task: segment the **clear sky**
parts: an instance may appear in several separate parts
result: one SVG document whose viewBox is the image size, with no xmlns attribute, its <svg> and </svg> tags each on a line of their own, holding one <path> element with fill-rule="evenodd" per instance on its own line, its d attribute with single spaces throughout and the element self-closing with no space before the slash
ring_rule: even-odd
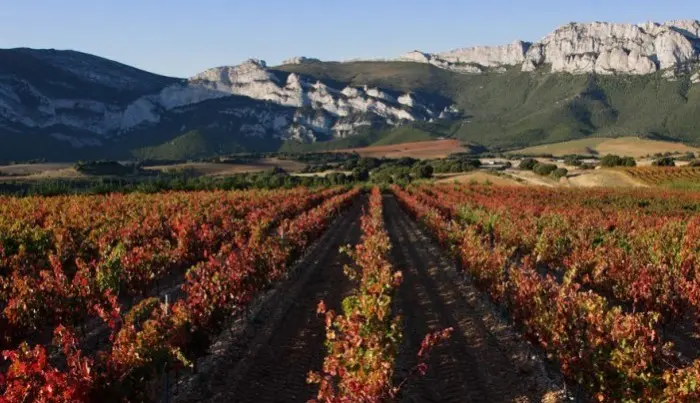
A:
<svg viewBox="0 0 700 403">
<path fill-rule="evenodd" d="M 533 41 L 541 38 L 559 26 L 572 21 L 605 21 L 634 23 L 675 19 L 700 19 L 700 0 L 595 0 L 591 1 L 537 0 L 420 0 L 193 0 L 0 0 L 0 48 L 21 47 L 71 49 L 95 54 L 157 73 L 181 77 L 191 76 L 210 67 L 235 64 L 253 57 L 262 59 L 273 65 L 286 58 L 300 55 L 330 60 L 397 56 L 409 50 L 440 51 L 475 45 L 496 45 L 520 39 Z"/>
</svg>

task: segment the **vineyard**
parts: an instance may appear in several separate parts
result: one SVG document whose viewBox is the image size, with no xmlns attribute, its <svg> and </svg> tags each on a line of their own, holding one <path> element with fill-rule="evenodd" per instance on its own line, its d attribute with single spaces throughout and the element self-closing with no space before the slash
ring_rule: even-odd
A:
<svg viewBox="0 0 700 403">
<path fill-rule="evenodd" d="M 434 184 L 368 190 L 352 188 L 187 192 L 124 195 L 0 198 L 0 402 L 113 402 L 278 401 L 361 402 L 405 401 L 534 402 L 539 401 L 698 402 L 700 393 L 700 195 L 691 192 L 586 190 Z"/>
<path fill-rule="evenodd" d="M 669 184 L 677 182 L 700 182 L 700 168 L 683 166 L 681 167 L 638 167 L 627 169 L 624 171 L 632 177 L 650 185 Z"/>
</svg>

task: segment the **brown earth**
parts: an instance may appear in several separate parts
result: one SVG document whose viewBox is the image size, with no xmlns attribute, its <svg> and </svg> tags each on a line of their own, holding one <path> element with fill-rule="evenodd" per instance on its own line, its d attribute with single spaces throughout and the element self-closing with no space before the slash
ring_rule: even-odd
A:
<svg viewBox="0 0 700 403">
<path fill-rule="evenodd" d="M 391 257 L 396 268 L 403 271 L 404 279 L 394 305 L 404 324 L 404 338 L 396 364 L 396 381 L 401 382 L 415 365 L 416 355 L 425 333 L 449 327 L 456 329 L 449 342 L 437 347 L 431 358 L 427 375 L 422 378 L 410 379 L 400 396 L 402 402 L 562 402 L 561 383 L 555 375 L 551 375 L 539 354 L 522 340 L 475 288 L 459 277 L 453 264 L 400 208 L 393 196 L 385 196 L 385 221 L 392 243 Z M 366 205 L 366 197 L 340 218 L 298 264 L 299 275 L 278 288 L 263 302 L 258 314 L 242 325 L 244 330 L 221 333 L 227 341 L 219 343 L 210 363 L 203 365 L 201 374 L 174 400 L 182 402 L 303 402 L 315 397 L 317 387 L 306 383 L 307 372 L 321 369 L 325 352 L 325 331 L 323 322 L 316 312 L 318 302 L 323 299 L 331 309 L 339 310 L 342 299 L 350 293 L 354 284 L 343 274 L 343 266 L 351 263 L 348 256 L 339 252 L 339 246 L 358 243 L 361 233 L 359 222 L 362 206 Z"/>
<path fill-rule="evenodd" d="M 224 176 L 249 172 L 260 172 L 272 169 L 272 168 L 279 167 L 287 171 L 292 172 L 299 171 L 305 167 L 305 164 L 290 160 L 286 160 L 275 158 L 268 158 L 253 162 L 244 164 L 215 163 L 213 162 L 199 162 L 165 165 L 161 165 L 148 167 L 145 169 L 162 171 L 190 169 L 201 175 L 208 176 Z"/>
<path fill-rule="evenodd" d="M 351 292 L 352 284 L 343 272 L 344 265 L 351 263 L 350 257 L 338 250 L 343 246 L 359 242 L 360 233 L 359 220 L 366 198 L 357 201 L 350 211 L 340 218 L 324 236 L 320 242 L 311 249 L 298 265 L 301 272 L 299 277 L 280 287 L 277 293 L 269 298 L 268 306 L 262 308 L 260 313 L 247 327 L 245 336 L 237 338 L 231 347 L 216 357 L 216 361 L 186 396 L 180 396 L 176 401 L 187 402 L 304 402 L 315 397 L 317 387 L 306 383 L 307 372 L 321 369 L 325 353 L 325 330 L 323 318 L 317 315 L 318 302 L 324 300 L 330 309 L 339 310 L 342 299 Z"/>
<path fill-rule="evenodd" d="M 463 146 L 460 141 L 452 139 L 446 139 L 444 140 L 437 140 L 414 142 L 391 145 L 373 146 L 367 147 L 336 150 L 336 152 L 355 152 L 365 157 L 376 157 L 397 158 L 408 157 L 422 159 L 444 158 L 454 153 L 469 151 Z"/>
<path fill-rule="evenodd" d="M 397 360 L 397 380 L 401 381 L 416 364 L 416 356 L 423 338 L 427 333 L 450 327 L 454 329 L 449 341 L 437 347 L 428 363 L 429 368 L 426 376 L 410 380 L 402 394 L 402 401 L 419 402 L 551 402 L 561 401 L 563 383 L 546 370 L 544 361 L 529 344 L 522 340 L 481 296 L 476 289 L 458 276 L 455 267 L 434 242 L 426 236 L 399 206 L 393 196 L 387 196 L 385 203 L 385 220 L 393 244 L 392 255 L 395 267 L 403 272 L 404 278 L 396 303 L 398 310 L 404 321 L 404 342 Z"/>
<path fill-rule="evenodd" d="M 455 183 L 466 184 L 475 182 L 481 184 L 490 184 L 502 186 L 523 186 L 523 183 L 519 182 L 508 174 L 505 174 L 501 176 L 482 171 L 468 173 L 462 174 L 436 175 L 436 183 Z"/>
</svg>

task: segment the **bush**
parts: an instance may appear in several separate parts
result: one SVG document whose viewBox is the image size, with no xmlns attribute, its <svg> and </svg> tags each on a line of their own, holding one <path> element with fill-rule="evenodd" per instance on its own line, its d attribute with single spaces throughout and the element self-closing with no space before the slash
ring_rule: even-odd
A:
<svg viewBox="0 0 700 403">
<path fill-rule="evenodd" d="M 601 166 L 606 167 L 616 167 L 621 165 L 621 161 L 622 161 L 620 157 L 616 155 L 608 154 L 601 159 L 600 164 Z"/>
<path fill-rule="evenodd" d="M 695 160 L 696 156 L 695 153 L 691 152 L 687 152 L 682 156 L 678 158 L 678 159 L 682 161 L 691 161 Z"/>
<path fill-rule="evenodd" d="M 354 168 L 352 172 L 352 177 L 354 181 L 356 181 L 363 182 L 368 180 L 369 178 L 369 171 L 365 169 L 358 168 Z"/>
<path fill-rule="evenodd" d="M 578 156 L 569 156 L 564 159 L 564 161 L 565 165 L 570 166 L 577 167 L 581 165 L 582 165 L 582 163 Z"/>
<path fill-rule="evenodd" d="M 652 163 L 653 166 L 664 167 L 671 167 L 675 166 L 675 160 L 671 157 L 665 157 L 654 160 Z"/>
<path fill-rule="evenodd" d="M 600 162 L 601 166 L 606 167 L 617 167 L 619 166 L 632 167 L 636 166 L 636 160 L 632 157 L 622 157 L 615 155 L 609 154 L 602 158 Z"/>
<path fill-rule="evenodd" d="M 635 159 L 632 157 L 624 157 L 623 159 L 622 157 L 621 165 L 627 167 L 634 167 L 637 165 Z"/>
<path fill-rule="evenodd" d="M 557 171 L 557 166 L 553 164 L 542 163 L 538 163 L 534 168 L 533 170 L 536 174 L 540 175 L 545 176 L 552 174 L 556 169 Z"/>
<path fill-rule="evenodd" d="M 691 161 L 690 161 L 688 165 L 690 167 L 700 167 L 700 160 L 696 160 L 698 159 Z"/>
<path fill-rule="evenodd" d="M 427 179 L 432 178 L 434 169 L 431 165 L 423 164 L 422 165 L 418 165 L 413 168 L 413 173 L 416 178 L 425 179 Z"/>
<path fill-rule="evenodd" d="M 538 161 L 532 158 L 526 158 L 520 161 L 519 169 L 524 170 L 532 170 L 538 165 Z"/>
<path fill-rule="evenodd" d="M 562 177 L 566 177 L 568 173 L 568 170 L 565 168 L 558 168 L 551 173 L 551 176 L 558 180 L 562 178 Z"/>
</svg>

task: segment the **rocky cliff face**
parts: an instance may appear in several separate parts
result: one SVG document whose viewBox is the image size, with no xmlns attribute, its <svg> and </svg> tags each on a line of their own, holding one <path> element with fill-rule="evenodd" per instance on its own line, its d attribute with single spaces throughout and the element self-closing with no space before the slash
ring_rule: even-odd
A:
<svg viewBox="0 0 700 403">
<path fill-rule="evenodd" d="M 317 80 L 312 80 L 293 73 L 285 75 L 268 69 L 264 62 L 257 60 L 250 60 L 238 66 L 214 68 L 206 71 L 189 80 L 189 86 L 204 91 L 210 91 L 215 94 L 239 95 L 298 109 L 294 122 L 316 132 L 323 133 L 333 137 L 341 137 L 355 133 L 358 128 L 382 124 L 390 126 L 412 121 L 428 121 L 452 113 L 448 106 L 425 105 L 408 93 L 402 94 L 371 87 L 334 87 Z"/>
<path fill-rule="evenodd" d="M 250 60 L 238 66 L 213 68 L 186 80 L 165 78 L 82 53 L 20 49 L 3 51 L 0 59 L 0 131 L 46 131 L 51 137 L 68 143 L 74 147 L 98 147 L 106 140 L 159 125 L 165 116 L 192 110 L 205 102 L 236 96 L 250 99 L 249 105 L 221 111 L 234 119 L 245 117 L 246 123 L 239 132 L 241 136 L 268 136 L 278 139 L 295 139 L 306 142 L 351 135 L 364 128 L 393 126 L 412 121 L 430 120 L 451 115 L 455 111 L 448 105 L 425 105 L 412 94 L 403 94 L 370 87 L 335 87 L 298 75 L 272 71 L 263 61 Z M 259 111 L 264 103 L 274 104 L 277 108 Z M 295 59 L 300 64 L 309 59 Z"/>
<path fill-rule="evenodd" d="M 442 68 L 464 73 L 478 73 L 488 69 L 502 70 L 513 66 L 529 72 L 545 66 L 550 66 L 552 72 L 566 72 L 574 74 L 596 73 L 601 74 L 625 74 L 642 75 L 664 70 L 679 72 L 689 71 L 700 62 L 700 23 L 695 20 L 681 20 L 662 23 L 648 23 L 636 25 L 598 22 L 585 24 L 581 23 L 572 23 L 561 27 L 538 42 L 532 43 L 519 41 L 509 45 L 490 47 L 475 47 L 434 54 L 428 54 L 416 51 L 401 56 L 399 60 L 429 63 Z"/>
</svg>

